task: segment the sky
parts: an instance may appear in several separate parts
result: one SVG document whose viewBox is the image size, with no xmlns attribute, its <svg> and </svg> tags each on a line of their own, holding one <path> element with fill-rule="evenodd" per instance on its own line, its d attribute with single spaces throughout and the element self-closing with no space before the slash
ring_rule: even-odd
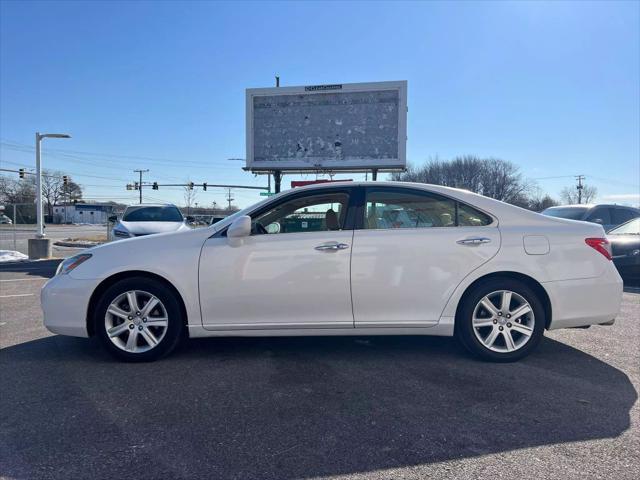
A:
<svg viewBox="0 0 640 480">
<path fill-rule="evenodd" d="M 0 169 L 34 168 L 34 132 L 71 133 L 70 140 L 44 140 L 43 167 L 66 172 L 85 188 L 85 199 L 136 202 L 138 193 L 125 190 L 125 185 L 138 179 L 134 169 L 150 169 L 143 179 L 163 183 L 200 182 L 264 186 L 267 180 L 242 171 L 244 163 L 227 159 L 245 157 L 245 88 L 274 86 L 274 75 L 281 75 L 281 86 L 408 80 L 408 161 L 416 166 L 434 158 L 447 159 L 466 154 L 510 160 L 543 191 L 557 198 L 562 187 L 575 185 L 574 175 L 586 174 L 586 184 L 598 187 L 598 202 L 640 203 L 640 2 L 339 2 L 41 2 L 0 0 Z M 182 188 L 145 189 L 145 200 L 184 203 Z M 225 205 L 226 190 L 197 191 L 200 206 Z M 234 204 L 244 207 L 261 199 L 256 191 L 233 190 Z M 284 176 L 283 188 L 298 177 Z"/>
</svg>

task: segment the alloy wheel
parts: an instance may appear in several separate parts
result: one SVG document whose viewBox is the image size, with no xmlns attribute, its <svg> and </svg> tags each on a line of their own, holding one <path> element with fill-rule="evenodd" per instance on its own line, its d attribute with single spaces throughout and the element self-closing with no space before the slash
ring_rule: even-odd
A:
<svg viewBox="0 0 640 480">
<path fill-rule="evenodd" d="M 110 304 L 105 313 L 105 328 L 109 339 L 117 348 L 130 353 L 141 353 L 151 350 L 163 340 L 168 328 L 168 316 L 166 308 L 158 298 L 150 293 L 139 290 L 131 290 L 118 295 Z"/>
<path fill-rule="evenodd" d="M 474 309 L 472 319 L 473 330 L 476 337 L 484 347 L 494 352 L 505 353 L 513 352 L 523 347 L 531 339 L 535 326 L 535 319 L 533 310 L 530 304 L 521 294 L 508 290 L 499 290 L 486 295 L 479 301 Z"/>
</svg>

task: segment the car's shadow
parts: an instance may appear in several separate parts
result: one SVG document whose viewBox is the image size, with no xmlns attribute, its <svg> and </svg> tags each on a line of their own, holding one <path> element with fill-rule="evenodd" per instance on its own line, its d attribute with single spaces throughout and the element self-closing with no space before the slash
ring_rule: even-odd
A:
<svg viewBox="0 0 640 480">
<path fill-rule="evenodd" d="M 0 476 L 15 478 L 57 477 L 62 478 L 261 478 L 285 479 L 334 475 L 414 465 L 550 444 L 615 437 L 630 427 L 630 410 L 638 396 L 626 375 L 606 363 L 559 342 L 545 339 L 536 354 L 516 364 L 492 364 L 476 361 L 460 350 L 450 338 L 402 337 L 206 339 L 189 341 L 169 358 L 152 364 L 126 364 L 113 361 L 93 341 L 55 336 L 3 349 L 1 355 L 2 389 L 0 415 L 2 420 Z"/>
</svg>

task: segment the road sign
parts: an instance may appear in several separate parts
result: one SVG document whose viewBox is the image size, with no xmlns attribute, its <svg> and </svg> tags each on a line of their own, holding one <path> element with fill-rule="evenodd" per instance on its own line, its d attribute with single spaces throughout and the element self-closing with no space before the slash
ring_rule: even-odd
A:
<svg viewBox="0 0 640 480">
<path fill-rule="evenodd" d="M 260 192 L 260 196 L 264 196 L 266 197 L 271 196 L 276 194 L 273 192 Z"/>
</svg>

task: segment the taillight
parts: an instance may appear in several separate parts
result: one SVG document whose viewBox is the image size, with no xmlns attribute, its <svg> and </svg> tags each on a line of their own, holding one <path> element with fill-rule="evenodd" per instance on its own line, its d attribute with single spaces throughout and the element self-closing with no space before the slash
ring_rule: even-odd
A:
<svg viewBox="0 0 640 480">
<path fill-rule="evenodd" d="M 604 256 L 609 260 L 612 260 L 612 253 L 611 246 L 609 242 L 606 238 L 586 238 L 585 240 L 586 244 L 593 248 Z"/>
</svg>

